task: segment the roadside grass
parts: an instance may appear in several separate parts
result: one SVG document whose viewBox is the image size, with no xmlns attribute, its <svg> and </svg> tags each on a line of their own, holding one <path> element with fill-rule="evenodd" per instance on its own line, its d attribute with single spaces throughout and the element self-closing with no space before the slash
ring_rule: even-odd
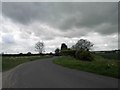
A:
<svg viewBox="0 0 120 90">
<path fill-rule="evenodd" d="M 2 72 L 9 70 L 20 64 L 31 61 L 39 60 L 45 58 L 49 58 L 53 56 L 3 56 L 2 59 Z"/>
<path fill-rule="evenodd" d="M 91 62 L 87 61 L 77 60 L 74 58 L 70 56 L 62 56 L 52 61 L 56 64 L 61 65 L 65 67 L 71 68 L 72 69 L 76 69 L 78 70 L 90 72 L 98 74 L 112 77 L 117 78 L 118 78 L 119 75 L 120 77 L 120 74 L 117 72 L 120 72 L 119 67 L 118 67 L 120 64 L 120 62 L 117 60 L 109 60 L 104 58 L 100 56 L 94 55 L 94 58 L 96 58 L 92 61 Z"/>
</svg>

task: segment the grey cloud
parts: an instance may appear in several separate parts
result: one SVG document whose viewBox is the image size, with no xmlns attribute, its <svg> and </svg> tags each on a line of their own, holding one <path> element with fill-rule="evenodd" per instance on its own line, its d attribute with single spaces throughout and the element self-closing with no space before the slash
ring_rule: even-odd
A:
<svg viewBox="0 0 120 90">
<path fill-rule="evenodd" d="M 13 3 L 3 3 L 3 12 L 2 10 L 3 14 L 4 14 L 9 17 L 16 21 L 20 22 L 21 23 L 25 24 L 30 23 L 35 21 L 33 20 L 40 20 L 40 22 L 46 23 L 54 21 L 55 22 L 58 17 L 59 19 L 60 15 L 58 14 L 60 14 L 61 10 L 60 11 L 60 13 L 59 10 L 56 10 L 56 8 L 57 4 L 53 3 L 38 3 L 24 2 L 15 3 L 15 2 Z"/>
<path fill-rule="evenodd" d="M 32 32 L 31 31 L 26 29 L 26 28 L 23 29 L 22 27 L 20 30 L 20 34 L 19 34 L 21 39 L 29 39 L 32 34 Z"/>
<path fill-rule="evenodd" d="M 116 26 L 118 18 L 118 3 L 116 2 L 96 2 L 90 3 L 92 2 L 82 3 L 79 2 L 75 3 L 66 2 L 62 3 L 63 2 L 59 3 L 58 2 L 54 3 L 44 2 L 46 3 L 41 2 L 37 3 L 25 2 L 14 3 L 16 2 L 11 3 L 7 2 L 4 2 L 3 5 L 3 14 L 14 20 L 16 23 L 16 21 L 23 24 L 30 24 L 36 21 L 38 21 L 42 23 L 45 23 L 49 25 L 54 28 L 64 31 L 65 30 L 73 30 L 73 28 L 84 28 L 86 27 L 91 29 L 88 32 L 93 29 L 102 24 L 103 23 L 109 23 L 114 27 L 109 28 L 105 30 L 101 29 L 97 30 L 96 31 L 102 34 L 105 32 L 107 34 L 109 34 L 117 32 L 115 29 L 116 29 Z"/>
<path fill-rule="evenodd" d="M 103 35 L 109 34 L 107 35 L 111 34 L 118 33 L 118 25 L 114 25 L 110 23 L 103 23 L 103 24 L 96 26 L 93 31 L 98 32 Z"/>
</svg>

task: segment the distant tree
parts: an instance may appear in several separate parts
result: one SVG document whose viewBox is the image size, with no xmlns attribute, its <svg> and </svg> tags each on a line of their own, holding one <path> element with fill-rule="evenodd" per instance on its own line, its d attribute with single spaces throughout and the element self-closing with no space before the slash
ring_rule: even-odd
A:
<svg viewBox="0 0 120 90">
<path fill-rule="evenodd" d="M 76 49 L 75 45 L 72 45 L 71 49 L 76 50 Z"/>
<path fill-rule="evenodd" d="M 49 55 L 53 55 L 52 51 L 51 53 L 50 51 Z"/>
<path fill-rule="evenodd" d="M 19 53 L 19 55 L 23 55 L 23 53 Z"/>
<path fill-rule="evenodd" d="M 31 55 L 31 52 L 28 52 L 27 55 Z"/>
<path fill-rule="evenodd" d="M 82 39 L 78 40 L 78 41 L 74 46 L 73 44 L 72 49 L 78 50 L 79 52 L 79 50 L 88 51 L 92 48 L 94 44 L 89 41 L 85 39 Z"/>
<path fill-rule="evenodd" d="M 64 43 L 62 43 L 61 46 L 61 50 L 66 50 L 68 48 L 66 44 Z"/>
<path fill-rule="evenodd" d="M 55 51 L 55 55 L 58 56 L 59 56 L 60 52 L 59 48 L 58 47 Z"/>
<path fill-rule="evenodd" d="M 39 52 L 39 54 L 43 54 L 42 53 L 44 50 L 44 43 L 39 41 L 39 43 L 38 41 L 35 45 L 35 50 Z"/>
</svg>

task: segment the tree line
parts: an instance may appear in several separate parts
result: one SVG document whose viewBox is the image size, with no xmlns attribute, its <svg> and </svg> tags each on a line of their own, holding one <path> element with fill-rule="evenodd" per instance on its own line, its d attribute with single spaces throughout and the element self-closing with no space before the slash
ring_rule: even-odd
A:
<svg viewBox="0 0 120 90">
<path fill-rule="evenodd" d="M 64 55 L 67 56 L 69 55 L 74 57 L 79 60 L 86 60 L 90 61 L 94 59 L 93 58 L 90 51 L 92 48 L 94 44 L 88 40 L 86 39 L 82 39 L 78 40 L 76 44 L 69 48 L 68 47 L 65 43 L 63 43 L 61 44 L 61 48 L 60 49 L 58 48 L 55 49 L 55 55 L 58 56 Z M 35 46 L 36 51 L 40 52 L 39 53 L 39 54 L 43 54 L 42 53 L 44 50 L 44 43 L 39 41 L 39 42 L 36 43 Z"/>
</svg>

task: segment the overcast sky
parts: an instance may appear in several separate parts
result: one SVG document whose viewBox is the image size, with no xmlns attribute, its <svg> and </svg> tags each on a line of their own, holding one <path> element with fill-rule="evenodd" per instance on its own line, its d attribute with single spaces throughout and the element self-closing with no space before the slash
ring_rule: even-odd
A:
<svg viewBox="0 0 120 90">
<path fill-rule="evenodd" d="M 45 45 L 45 51 L 48 52 L 54 52 L 55 48 L 60 48 L 61 44 L 61 43 L 65 43 L 70 47 L 76 43 L 79 39 L 86 39 L 90 41 L 95 44 L 94 45 L 93 50 L 107 50 L 118 49 L 118 3 L 116 2 L 65 2 L 55 2 L 57 3 L 49 2 L 36 2 L 38 3 L 32 2 L 3 2 L 2 5 L 2 28 L 0 31 L 0 33 L 2 37 L 0 40 L 0 44 L 2 44 L 2 49 L 0 52 L 11 53 L 18 53 L 22 52 L 25 53 L 30 51 L 31 52 L 35 52 L 35 48 L 34 47 L 36 42 L 41 41 L 43 41 Z"/>
</svg>

